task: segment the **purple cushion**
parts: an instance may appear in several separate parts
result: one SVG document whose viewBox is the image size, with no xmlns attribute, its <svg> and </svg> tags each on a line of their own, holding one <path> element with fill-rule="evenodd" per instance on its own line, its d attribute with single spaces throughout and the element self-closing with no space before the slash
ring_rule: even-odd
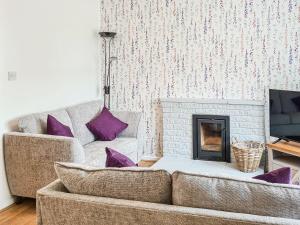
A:
<svg viewBox="0 0 300 225">
<path fill-rule="evenodd" d="M 119 167 L 117 168 L 126 167 L 133 167 L 137 166 L 131 159 L 124 155 L 110 148 L 106 147 L 106 152 L 107 156 L 106 163 L 106 167 Z"/>
<path fill-rule="evenodd" d="M 112 113 L 105 107 L 104 106 L 100 114 L 95 118 L 88 123 L 86 125 L 91 132 L 99 139 L 103 141 L 110 141 L 115 139 L 119 133 L 120 133 L 128 127 L 128 125 L 112 115 Z"/>
<path fill-rule="evenodd" d="M 47 134 L 52 135 L 59 136 L 74 137 L 72 133 L 70 128 L 67 126 L 61 123 L 54 117 L 50 115 L 48 115 L 47 120 Z"/>
<path fill-rule="evenodd" d="M 265 174 L 259 175 L 255 177 L 252 178 L 257 179 L 269 182 L 270 183 L 290 184 L 292 184 L 292 177 L 291 168 L 287 167 L 282 167 L 284 168 L 277 169 Z"/>
</svg>

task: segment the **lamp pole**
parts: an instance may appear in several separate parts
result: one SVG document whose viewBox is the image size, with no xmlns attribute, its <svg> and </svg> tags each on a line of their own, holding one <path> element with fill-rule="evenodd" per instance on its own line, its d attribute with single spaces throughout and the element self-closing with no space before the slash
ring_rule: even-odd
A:
<svg viewBox="0 0 300 225">
<path fill-rule="evenodd" d="M 112 61 L 116 60 L 118 58 L 114 57 L 111 57 L 111 43 L 114 38 L 116 35 L 116 33 L 114 32 L 99 32 L 100 38 L 101 36 L 104 41 L 104 48 L 105 60 L 104 83 L 104 106 L 110 109 L 110 83 L 111 69 L 111 65 Z M 108 43 L 108 59 L 107 56 L 107 41 Z"/>
</svg>

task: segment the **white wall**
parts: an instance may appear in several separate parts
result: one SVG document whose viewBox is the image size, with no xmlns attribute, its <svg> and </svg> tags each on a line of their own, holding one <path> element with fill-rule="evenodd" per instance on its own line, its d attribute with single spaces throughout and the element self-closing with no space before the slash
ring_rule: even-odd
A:
<svg viewBox="0 0 300 225">
<path fill-rule="evenodd" d="M 4 0 L 1 0 L 0 3 L 0 75 L 1 73 L 0 80 L 0 131 L 1 137 L 4 130 L 4 124 L 3 120 L 4 114 L 4 107 L 3 109 L 4 103 L 4 76 L 3 76 L 5 69 L 4 58 L 4 36 L 5 32 L 4 25 Z M 6 181 L 4 166 L 3 160 L 2 147 L 2 138 L 0 138 L 0 151 L 1 149 L 0 156 L 0 209 L 9 205 L 12 201 L 11 197 L 10 197 Z"/>
<path fill-rule="evenodd" d="M 6 131 L 15 129 L 15 119 L 24 114 L 53 109 L 97 98 L 99 66 L 100 40 L 97 34 L 100 28 L 99 23 L 100 12 L 98 0 L 28 0 L 24 1 L 12 0 L 0 0 L 0 88 L 0 101 L 1 105 L 0 124 L 0 134 Z M 12 203 L 6 182 L 1 143 L 0 166 L 0 209 Z M 17 71 L 17 81 L 7 81 L 7 71 Z"/>
</svg>

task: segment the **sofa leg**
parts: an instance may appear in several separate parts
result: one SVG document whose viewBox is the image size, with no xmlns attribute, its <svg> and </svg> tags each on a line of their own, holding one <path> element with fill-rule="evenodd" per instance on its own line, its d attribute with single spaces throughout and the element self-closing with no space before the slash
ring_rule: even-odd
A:
<svg viewBox="0 0 300 225">
<path fill-rule="evenodd" d="M 24 199 L 24 197 L 18 196 L 14 196 L 14 200 L 16 204 L 20 204 L 23 203 Z"/>
</svg>

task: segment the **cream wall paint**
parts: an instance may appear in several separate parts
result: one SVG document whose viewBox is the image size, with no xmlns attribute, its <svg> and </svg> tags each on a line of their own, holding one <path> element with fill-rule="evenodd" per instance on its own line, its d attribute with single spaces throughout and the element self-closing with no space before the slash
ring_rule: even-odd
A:
<svg viewBox="0 0 300 225">
<path fill-rule="evenodd" d="M 1 14 L 0 21 L 0 55 L 1 91 L 0 101 L 1 105 L 0 124 L 0 133 L 2 137 L 3 132 L 15 129 L 16 118 L 25 114 L 35 112 L 53 109 L 97 98 L 98 94 L 99 55 L 100 51 L 98 32 L 100 27 L 99 22 L 100 13 L 98 0 L 28 0 L 24 1 L 12 0 L 1 0 L 0 5 Z M 5 174 L 1 143 L 0 166 L 0 209 L 9 205 L 12 201 L 8 189 Z M 12 82 L 7 81 L 7 71 L 17 71 L 17 80 Z"/>
<path fill-rule="evenodd" d="M 107 0 L 101 2 L 101 28 L 118 32 L 113 47 L 114 54 L 118 57 L 118 64 L 112 68 L 112 107 L 124 110 L 143 110 L 146 124 L 146 140 L 144 148 L 145 154 L 162 154 L 162 116 L 159 98 L 192 98 L 239 99 L 262 100 L 264 96 L 264 90 L 269 87 L 283 89 L 300 90 L 300 0 L 170 0 Z"/>
</svg>

